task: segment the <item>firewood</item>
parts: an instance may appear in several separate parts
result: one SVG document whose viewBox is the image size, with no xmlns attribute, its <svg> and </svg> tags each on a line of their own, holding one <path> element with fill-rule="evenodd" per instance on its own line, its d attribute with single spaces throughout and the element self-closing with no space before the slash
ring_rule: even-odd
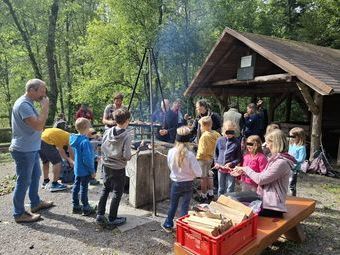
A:
<svg viewBox="0 0 340 255">
<path fill-rule="evenodd" d="M 215 213 L 219 213 L 223 216 L 232 220 L 233 225 L 236 225 L 240 223 L 245 219 L 247 218 L 246 214 L 242 212 L 235 210 L 231 208 L 215 202 L 211 202 L 209 206 L 213 211 Z"/>
<path fill-rule="evenodd" d="M 205 225 L 194 222 L 191 222 L 187 224 L 191 225 L 189 226 L 200 231 L 206 234 L 213 236 L 218 236 L 220 234 L 220 230 L 217 228 L 212 228 L 205 226 Z"/>
<path fill-rule="evenodd" d="M 220 214 L 216 214 L 209 211 L 203 212 L 189 211 L 188 214 L 191 215 L 197 216 L 200 217 L 205 217 L 215 219 L 222 219 L 222 215 Z"/>
<path fill-rule="evenodd" d="M 228 207 L 242 212 L 246 214 L 247 217 L 251 216 L 253 213 L 251 208 L 245 205 L 240 202 L 234 200 L 226 196 L 222 195 L 218 198 L 217 203 L 224 205 Z"/>
</svg>

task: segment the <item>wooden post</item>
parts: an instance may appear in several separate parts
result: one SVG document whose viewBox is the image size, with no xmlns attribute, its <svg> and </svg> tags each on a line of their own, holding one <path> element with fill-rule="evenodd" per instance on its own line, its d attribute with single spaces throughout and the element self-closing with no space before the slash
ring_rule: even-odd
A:
<svg viewBox="0 0 340 255">
<path fill-rule="evenodd" d="M 316 92 L 315 91 L 314 98 L 314 102 L 317 107 L 318 111 L 316 113 L 312 112 L 311 132 L 311 138 L 310 155 L 310 159 L 311 159 L 315 151 L 319 149 L 320 145 L 320 140 L 322 129 L 321 131 L 322 125 L 322 116 L 323 100 L 323 96 Z"/>
<path fill-rule="evenodd" d="M 285 120 L 288 124 L 290 122 L 291 110 L 292 95 L 290 93 L 286 100 L 286 109 Z"/>
<path fill-rule="evenodd" d="M 269 103 L 268 116 L 268 122 L 270 123 L 274 121 L 274 97 L 270 97 Z"/>
</svg>

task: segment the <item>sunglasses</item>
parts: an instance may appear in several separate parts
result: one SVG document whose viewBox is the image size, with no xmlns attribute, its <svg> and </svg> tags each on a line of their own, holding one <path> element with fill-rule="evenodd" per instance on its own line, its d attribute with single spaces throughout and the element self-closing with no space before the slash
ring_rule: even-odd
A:
<svg viewBox="0 0 340 255">
<path fill-rule="evenodd" d="M 286 137 L 291 138 L 295 138 L 295 136 L 289 135 Z"/>
<path fill-rule="evenodd" d="M 249 146 L 253 146 L 255 144 L 253 143 L 247 142 L 246 145 Z"/>
<path fill-rule="evenodd" d="M 89 134 L 93 135 L 98 134 L 96 133 L 98 132 L 94 131 Z"/>
<path fill-rule="evenodd" d="M 225 133 L 227 135 L 234 135 L 235 133 L 235 131 L 233 130 L 226 130 Z"/>
</svg>

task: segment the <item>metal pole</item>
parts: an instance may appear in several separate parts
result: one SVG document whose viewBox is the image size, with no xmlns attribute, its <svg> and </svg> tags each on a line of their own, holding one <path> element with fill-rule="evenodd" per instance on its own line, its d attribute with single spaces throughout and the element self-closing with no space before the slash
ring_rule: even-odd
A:
<svg viewBox="0 0 340 255">
<path fill-rule="evenodd" d="M 151 53 L 153 61 L 155 68 L 157 79 L 157 84 L 160 90 L 161 95 L 164 107 L 165 112 L 167 112 L 167 108 L 166 110 L 165 105 L 163 93 L 161 85 L 160 80 L 158 69 L 158 68 L 155 57 L 154 52 L 152 47 L 151 50 L 150 48 L 152 55 Z"/>
<path fill-rule="evenodd" d="M 132 102 L 135 92 L 135 90 L 136 90 L 140 75 L 142 70 L 146 55 L 148 49 L 146 47 L 145 50 L 142 60 L 142 61 L 140 65 L 139 71 L 137 77 L 133 90 L 129 103 L 128 110 L 130 110 Z"/>
<path fill-rule="evenodd" d="M 153 204 L 153 215 L 154 217 L 157 216 L 156 202 L 156 198 L 155 181 L 155 177 L 154 158 L 154 127 L 152 117 L 153 109 L 152 90 L 152 50 L 150 47 L 149 52 L 148 62 L 149 70 L 149 89 L 150 103 L 150 107 L 151 127 L 151 146 L 152 150 L 151 157 L 151 164 L 152 182 L 152 186 Z"/>
</svg>

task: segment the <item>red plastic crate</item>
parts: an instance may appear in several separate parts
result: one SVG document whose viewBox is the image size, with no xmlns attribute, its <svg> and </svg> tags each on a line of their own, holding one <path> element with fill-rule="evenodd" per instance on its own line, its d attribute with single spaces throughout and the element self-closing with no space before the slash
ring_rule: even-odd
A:
<svg viewBox="0 0 340 255">
<path fill-rule="evenodd" d="M 177 234 L 177 242 L 178 242 L 187 249 L 195 254 L 200 255 L 230 255 L 234 254 L 249 243 L 256 238 L 257 230 L 257 223 L 258 215 L 254 214 L 253 216 L 239 224 L 231 228 L 227 231 L 216 237 L 214 237 L 191 227 L 186 222 L 182 222 L 184 218 L 189 217 L 189 215 L 184 216 L 178 219 L 176 224 Z"/>
</svg>

